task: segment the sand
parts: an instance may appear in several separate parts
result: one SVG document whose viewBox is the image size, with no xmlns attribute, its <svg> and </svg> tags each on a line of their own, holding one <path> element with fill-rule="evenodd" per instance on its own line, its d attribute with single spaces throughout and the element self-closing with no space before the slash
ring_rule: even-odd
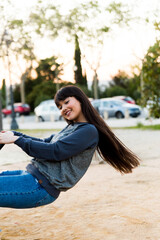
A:
<svg viewBox="0 0 160 240">
<path fill-rule="evenodd" d="M 53 240 L 145 240 L 160 240 L 160 215 L 159 211 L 160 207 L 160 150 L 159 145 L 160 135 L 160 131 L 119 130 L 114 130 L 120 139 L 126 143 L 133 151 L 141 157 L 141 166 L 135 169 L 132 174 L 122 175 L 106 164 L 99 164 L 99 160 L 94 160 L 86 174 L 74 188 L 65 193 L 62 193 L 58 199 L 52 204 L 45 206 L 27 210 L 19 210 L 4 208 L 0 208 L 0 239 L 11 240 Z M 29 157 L 12 144 L 0 151 L 1 170 L 12 169 L 24 169 Z M 2 160 L 2 156 L 8 159 L 22 159 L 22 162 L 17 162 L 6 166 Z"/>
</svg>

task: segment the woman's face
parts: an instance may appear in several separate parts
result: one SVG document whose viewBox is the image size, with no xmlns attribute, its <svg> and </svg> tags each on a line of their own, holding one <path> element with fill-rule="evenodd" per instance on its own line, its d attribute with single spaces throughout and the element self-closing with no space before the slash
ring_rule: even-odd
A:
<svg viewBox="0 0 160 240">
<path fill-rule="evenodd" d="M 64 100 L 59 102 L 59 106 L 58 108 L 60 109 L 62 117 L 67 120 L 77 122 L 87 122 L 82 112 L 81 105 L 79 101 L 74 97 L 68 97 Z"/>
</svg>

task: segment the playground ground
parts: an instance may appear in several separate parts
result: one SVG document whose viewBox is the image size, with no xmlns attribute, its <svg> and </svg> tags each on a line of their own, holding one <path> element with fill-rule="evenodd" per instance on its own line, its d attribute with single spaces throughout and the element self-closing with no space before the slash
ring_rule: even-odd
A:
<svg viewBox="0 0 160 240">
<path fill-rule="evenodd" d="M 86 174 L 78 184 L 72 189 L 65 193 L 62 193 L 58 199 L 53 203 L 47 206 L 26 210 L 17 210 L 5 208 L 0 208 L 0 237 L 4 240 L 70 240 L 156 240 L 160 240 L 160 216 L 159 212 L 160 206 L 160 146 L 159 148 L 160 131 L 143 130 L 136 130 L 118 129 L 114 131 L 121 140 L 137 154 L 141 159 L 141 166 L 134 170 L 132 174 L 122 175 L 106 164 L 100 164 L 96 157 Z M 16 169 L 24 169 L 30 159 L 25 153 L 15 145 L 6 145 L 0 152 L 0 166 L 1 170 Z"/>
</svg>

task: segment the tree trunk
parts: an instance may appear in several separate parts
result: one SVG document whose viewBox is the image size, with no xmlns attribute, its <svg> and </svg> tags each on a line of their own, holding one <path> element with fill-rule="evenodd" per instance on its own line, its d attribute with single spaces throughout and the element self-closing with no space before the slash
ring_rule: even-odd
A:
<svg viewBox="0 0 160 240">
<path fill-rule="evenodd" d="M 94 95 L 94 99 L 98 99 L 98 79 L 96 71 L 93 79 L 93 83 Z"/>
</svg>

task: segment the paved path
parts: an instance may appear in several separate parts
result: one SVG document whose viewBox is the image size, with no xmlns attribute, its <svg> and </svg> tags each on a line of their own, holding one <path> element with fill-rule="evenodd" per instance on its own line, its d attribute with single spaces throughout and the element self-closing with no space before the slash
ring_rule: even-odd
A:
<svg viewBox="0 0 160 240">
<path fill-rule="evenodd" d="M 66 122 L 65 121 L 47 122 L 37 122 L 36 117 L 34 116 L 22 116 L 18 118 L 16 118 L 17 124 L 18 122 L 19 129 L 61 129 L 65 127 L 66 126 Z M 160 119 L 153 119 L 147 120 L 143 117 L 140 117 L 136 118 L 127 118 L 123 119 L 109 118 L 110 119 L 106 120 L 107 124 L 111 127 L 117 127 L 115 128 L 124 127 L 135 126 L 140 123 L 144 124 L 142 125 L 160 124 Z M 11 125 L 11 118 L 9 117 L 4 119 L 3 120 L 3 129 L 5 130 L 9 130 Z"/>
</svg>

